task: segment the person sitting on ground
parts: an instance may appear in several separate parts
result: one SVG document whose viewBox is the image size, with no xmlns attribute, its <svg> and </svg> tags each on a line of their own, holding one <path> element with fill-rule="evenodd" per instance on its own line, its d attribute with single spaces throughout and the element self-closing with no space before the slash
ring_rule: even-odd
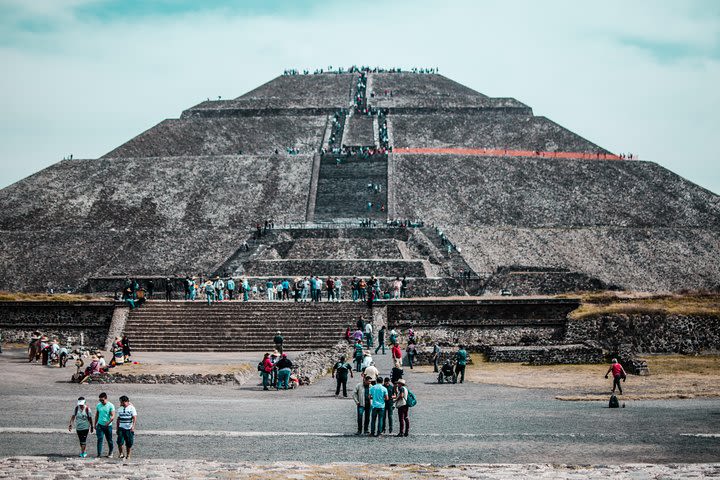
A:
<svg viewBox="0 0 720 480">
<path fill-rule="evenodd" d="M 275 367 L 278 371 L 277 376 L 277 389 L 289 389 L 289 381 L 292 370 L 293 364 L 287 357 L 287 353 L 282 353 L 280 359 L 276 362 Z"/>
</svg>

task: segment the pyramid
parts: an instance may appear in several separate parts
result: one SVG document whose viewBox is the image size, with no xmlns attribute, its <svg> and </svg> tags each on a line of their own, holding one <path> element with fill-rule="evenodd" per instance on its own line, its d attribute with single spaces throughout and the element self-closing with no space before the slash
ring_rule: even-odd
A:
<svg viewBox="0 0 720 480">
<path fill-rule="evenodd" d="M 438 74 L 400 72 L 350 71 L 305 75 L 283 75 L 235 99 L 202 102 L 136 136 L 100 158 L 61 161 L 0 191 L 0 289 L 32 291 L 53 288 L 87 290 L 95 278 L 181 276 L 200 273 L 243 274 L 252 266 L 257 275 L 297 275 L 303 251 L 322 261 L 307 268 L 333 268 L 333 274 L 351 275 L 359 260 L 374 260 L 371 270 L 406 264 L 427 278 L 450 277 L 470 271 L 489 290 L 512 284 L 517 291 L 551 293 L 596 287 L 651 291 L 710 288 L 720 286 L 720 197 L 651 162 L 623 159 L 544 117 L 534 115 L 531 108 L 513 98 L 491 98 Z M 385 231 L 374 239 L 364 235 L 342 233 L 364 221 L 382 227 L 395 220 L 422 222 L 424 232 L 401 236 Z M 270 219 L 281 227 L 269 245 L 257 245 L 250 258 L 241 258 L 240 247 L 254 236 L 256 223 Z M 298 229 L 335 228 L 333 235 L 298 234 Z M 442 258 L 446 241 L 454 250 Z"/>
</svg>

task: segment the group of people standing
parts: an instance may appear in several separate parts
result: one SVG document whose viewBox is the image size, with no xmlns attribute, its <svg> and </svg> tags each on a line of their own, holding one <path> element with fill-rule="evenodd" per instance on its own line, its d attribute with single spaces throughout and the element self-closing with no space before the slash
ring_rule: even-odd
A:
<svg viewBox="0 0 720 480">
<path fill-rule="evenodd" d="M 80 458 L 87 457 L 86 445 L 88 434 L 97 433 L 97 456 L 102 458 L 104 442 L 106 441 L 108 446 L 108 453 L 104 456 L 108 458 L 113 456 L 114 445 L 113 440 L 113 421 L 115 421 L 117 436 L 116 441 L 119 452 L 118 458 L 130 459 L 135 438 L 135 429 L 137 418 L 137 410 L 130 402 L 129 398 L 124 395 L 119 397 L 120 408 L 116 408 L 108 399 L 106 392 L 101 392 L 95 408 L 95 415 L 87 404 L 85 397 L 79 397 L 73 411 L 68 427 L 69 432 L 75 428 L 80 444 Z"/>
</svg>

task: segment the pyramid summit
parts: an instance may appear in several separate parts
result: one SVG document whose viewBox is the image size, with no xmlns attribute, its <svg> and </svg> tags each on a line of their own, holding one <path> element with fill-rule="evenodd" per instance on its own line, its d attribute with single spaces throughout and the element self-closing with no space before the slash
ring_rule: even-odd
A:
<svg viewBox="0 0 720 480">
<path fill-rule="evenodd" d="M 310 275 L 406 277 L 414 279 L 417 295 L 494 292 L 505 287 L 516 293 L 552 293 L 599 288 L 662 291 L 720 286 L 720 197 L 652 162 L 624 159 L 544 117 L 514 98 L 491 98 L 436 73 L 355 70 L 314 74 L 284 74 L 233 100 L 206 100 L 136 136 L 98 159 L 62 161 L 0 191 L 1 289 L 28 291 L 65 288 L 88 291 L 112 289 L 114 279 L 216 274 L 260 278 Z M 276 225 L 270 233 L 258 236 L 256 226 L 270 220 Z"/>
</svg>

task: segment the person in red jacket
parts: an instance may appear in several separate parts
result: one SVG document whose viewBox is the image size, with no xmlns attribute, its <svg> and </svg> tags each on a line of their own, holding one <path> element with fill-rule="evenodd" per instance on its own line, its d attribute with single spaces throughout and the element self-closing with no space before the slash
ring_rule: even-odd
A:
<svg viewBox="0 0 720 480">
<path fill-rule="evenodd" d="M 622 394 L 621 379 L 624 381 L 626 377 L 626 373 L 623 368 L 621 364 L 617 360 L 613 357 L 611 365 L 605 375 L 606 380 L 612 371 L 613 379 L 613 384 L 612 393 L 614 393 L 617 386 L 620 395 Z"/>
<path fill-rule="evenodd" d="M 271 384 L 271 378 L 274 366 L 270 357 L 270 353 L 265 353 L 262 364 L 262 370 L 261 370 L 263 390 L 269 390 L 268 386 Z"/>
<path fill-rule="evenodd" d="M 392 357 L 394 361 L 396 366 L 399 367 L 402 365 L 402 351 L 397 343 L 396 343 L 392 345 L 391 351 Z"/>
</svg>

